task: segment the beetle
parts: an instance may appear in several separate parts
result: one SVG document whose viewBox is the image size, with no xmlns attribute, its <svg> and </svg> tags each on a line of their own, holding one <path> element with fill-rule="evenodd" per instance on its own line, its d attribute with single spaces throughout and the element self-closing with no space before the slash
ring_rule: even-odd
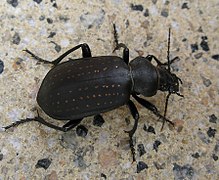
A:
<svg viewBox="0 0 219 180">
<path fill-rule="evenodd" d="M 58 120 L 70 120 L 61 127 L 52 124 L 46 121 L 41 117 L 39 115 L 33 118 L 23 119 L 3 128 L 8 129 L 22 123 L 32 121 L 37 121 L 51 128 L 62 131 L 67 131 L 75 127 L 87 116 L 98 115 L 101 113 L 115 109 L 123 105 L 127 105 L 134 120 L 134 125 L 132 129 L 124 132 L 128 133 L 130 146 L 133 157 L 133 161 L 135 161 L 135 151 L 132 138 L 138 126 L 139 114 L 135 105 L 130 98 L 131 96 L 139 103 L 165 122 L 173 123 L 165 117 L 166 115 L 168 101 L 170 94 L 175 94 L 182 96 L 179 92 L 179 84 L 182 83 L 181 79 L 170 71 L 170 64 L 174 62 L 179 57 L 175 57 L 173 60 L 169 61 L 170 37 L 170 28 L 169 30 L 167 58 L 168 62 L 162 64 L 154 55 L 149 55 L 146 57 L 137 57 L 129 62 L 129 49 L 122 43 L 118 43 L 118 39 L 116 42 L 116 47 L 114 51 L 123 48 L 123 58 L 116 56 L 104 56 L 92 57 L 90 48 L 86 43 L 80 44 L 72 48 L 53 61 L 47 61 L 37 56 L 27 49 L 25 51 L 40 62 L 53 64 L 54 66 L 47 74 L 43 80 L 36 98 L 37 102 L 43 111 L 49 116 Z M 159 112 L 155 105 L 144 99 L 138 96 L 139 94 L 148 97 L 154 96 L 158 90 L 168 92 L 166 99 L 164 116 Z M 82 52 L 82 58 L 61 62 L 65 57 L 81 47 Z M 152 64 L 152 60 L 156 60 L 157 66 Z M 114 35 L 116 40 L 116 32 Z"/>
</svg>

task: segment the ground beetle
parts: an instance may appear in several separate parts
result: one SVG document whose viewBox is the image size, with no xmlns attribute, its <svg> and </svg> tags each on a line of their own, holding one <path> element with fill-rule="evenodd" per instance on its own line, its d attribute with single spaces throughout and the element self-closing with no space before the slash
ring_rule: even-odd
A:
<svg viewBox="0 0 219 180">
<path fill-rule="evenodd" d="M 169 58 L 170 36 L 170 31 L 169 29 L 167 58 L 169 62 L 161 63 L 154 55 L 149 55 L 146 57 L 137 57 L 129 62 L 129 49 L 123 44 L 118 42 L 116 29 L 114 24 L 114 34 L 116 45 L 115 49 L 124 48 L 123 53 L 123 58 L 115 56 L 106 56 L 92 57 L 90 49 L 88 45 L 84 43 L 74 47 L 63 54 L 52 62 L 42 59 L 35 55 L 30 51 L 26 49 L 25 51 L 40 62 L 53 64 L 54 66 L 47 74 L 44 79 L 37 95 L 37 101 L 39 105 L 46 114 L 55 119 L 62 120 L 70 120 L 64 126 L 60 127 L 47 122 L 42 118 L 39 115 L 34 118 L 29 118 L 23 119 L 3 128 L 8 129 L 22 123 L 32 121 L 37 121 L 56 130 L 67 131 L 76 126 L 81 122 L 84 117 L 95 115 L 117 108 L 123 105 L 127 105 L 135 121 L 133 128 L 129 131 L 124 131 L 129 134 L 130 140 L 130 146 L 133 157 L 133 161 L 135 161 L 135 152 L 132 138 L 137 128 L 139 116 L 138 110 L 130 98 L 131 96 L 139 103 L 151 111 L 164 122 L 167 121 L 172 124 L 172 122 L 165 118 L 167 109 L 168 99 L 171 94 L 175 94 L 182 96 L 179 92 L 179 85 L 183 81 L 174 74 L 170 72 L 170 64 L 175 61 L 179 57 L 177 57 L 170 61 Z M 168 93 L 166 100 L 164 115 L 162 115 L 152 103 L 137 96 L 140 94 L 146 97 L 154 96 L 158 90 L 167 91 Z M 60 63 L 63 59 L 65 57 L 81 47 L 83 58 L 77 59 L 69 59 L 68 61 Z M 154 59 L 158 65 L 156 67 L 150 62 Z"/>
</svg>

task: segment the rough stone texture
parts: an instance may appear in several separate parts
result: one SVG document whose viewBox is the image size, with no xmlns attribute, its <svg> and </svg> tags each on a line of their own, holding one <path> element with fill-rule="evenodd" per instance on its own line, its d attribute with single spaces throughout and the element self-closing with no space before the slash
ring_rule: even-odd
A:
<svg viewBox="0 0 219 180">
<path fill-rule="evenodd" d="M 126 106 L 103 114 L 105 122 L 101 127 L 93 126 L 93 117 L 85 118 L 82 124 L 89 130 L 86 137 L 77 136 L 74 129 L 66 133 L 56 131 L 34 122 L 24 124 L 7 131 L 0 130 L 0 179 L 99 179 L 103 177 L 109 179 L 148 179 L 180 179 L 184 178 L 193 179 L 219 179 L 219 169 L 218 152 L 219 137 L 218 132 L 219 124 L 210 122 L 209 118 L 213 113 L 217 120 L 219 116 L 219 63 L 218 59 L 219 49 L 219 5 L 218 0 L 170 1 L 146 1 L 116 0 L 106 1 L 102 0 L 82 1 L 72 0 L 52 1 L 48 0 L 40 1 L 0 1 L 0 58 L 4 65 L 4 70 L 0 75 L 0 128 L 22 118 L 35 116 L 37 104 L 35 98 L 42 79 L 52 66 L 40 64 L 22 50 L 27 48 L 42 57 L 51 61 L 70 48 L 84 42 L 89 43 L 93 56 L 106 55 L 111 55 L 114 48 L 113 31 L 113 22 L 117 26 L 119 41 L 124 43 L 130 48 L 130 60 L 139 55 L 145 56 L 152 54 L 162 61 L 166 60 L 168 28 L 172 27 L 170 57 L 180 56 L 180 60 L 171 65 L 174 71 L 183 81 L 181 92 L 186 98 L 171 96 L 167 114 L 169 119 L 178 123 L 176 130 L 166 124 L 164 129 L 160 131 L 162 125 L 153 114 L 141 106 L 137 105 L 140 115 L 139 125 L 134 141 L 136 151 L 138 144 L 143 144 L 146 153 L 141 156 L 136 152 L 136 156 L 137 162 L 132 163 L 132 158 L 129 148 L 125 148 L 119 143 L 127 140 L 128 136 L 123 130 L 130 129 L 125 120 L 127 117 L 132 125 L 132 118 Z M 156 96 L 147 99 L 156 105 L 162 113 L 164 109 L 165 95 L 159 91 Z M 46 157 L 52 160 L 47 170 L 35 167 L 38 161 Z M 39 109 L 40 114 L 46 119 L 62 126 L 63 122 L 55 121 L 48 117 Z M 154 127 L 156 134 L 148 132 L 143 129 L 144 125 Z M 140 162 L 149 166 L 137 173 L 137 166 Z M 81 51 L 79 50 L 68 56 L 74 58 L 81 57 Z M 155 141 L 161 142 L 157 152 L 152 148 Z M 215 130 L 213 135 L 209 136 L 209 129 Z M 54 43 L 60 46 L 58 52 Z M 121 51 L 117 51 L 116 55 L 121 56 Z M 101 168 L 107 165 L 111 168 Z"/>
</svg>

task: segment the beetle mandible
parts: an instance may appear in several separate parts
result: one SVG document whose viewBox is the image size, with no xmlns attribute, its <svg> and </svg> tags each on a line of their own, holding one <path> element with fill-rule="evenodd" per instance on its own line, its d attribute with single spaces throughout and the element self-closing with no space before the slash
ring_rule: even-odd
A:
<svg viewBox="0 0 219 180">
<path fill-rule="evenodd" d="M 144 107 L 151 111 L 164 122 L 166 121 L 172 124 L 174 124 L 166 118 L 167 105 L 170 94 L 177 94 L 178 96 L 182 96 L 179 92 L 179 84 L 182 83 L 181 79 L 170 71 L 170 64 L 174 62 L 179 57 L 176 57 L 170 61 L 169 59 L 170 37 L 170 28 L 169 30 L 167 58 L 168 62 L 162 64 L 154 55 L 149 55 L 146 57 L 137 57 L 129 62 L 129 49 L 122 43 L 118 43 L 116 29 L 114 24 L 114 34 L 116 45 L 115 51 L 116 50 L 123 47 L 123 58 L 116 56 L 104 56 L 92 57 L 90 49 L 86 43 L 78 45 L 69 50 L 53 61 L 47 61 L 37 56 L 27 49 L 25 51 L 40 62 L 53 64 L 54 66 L 47 74 L 43 80 L 37 95 L 37 101 L 42 110 L 49 116 L 58 120 L 69 120 L 64 126 L 60 127 L 52 124 L 46 121 L 41 117 L 39 115 L 33 118 L 27 118 L 16 122 L 3 128 L 8 129 L 25 122 L 33 121 L 37 121 L 51 128 L 65 132 L 77 126 L 85 117 L 99 114 L 119 107 L 123 105 L 127 105 L 134 120 L 134 125 L 132 129 L 124 132 L 128 133 L 130 140 L 130 146 L 133 157 L 133 161 L 135 161 L 135 152 L 132 138 L 138 126 L 139 114 L 137 109 L 130 97 L 131 96 Z M 138 96 L 140 94 L 146 97 L 154 96 L 158 90 L 168 92 L 166 99 L 164 116 L 159 112 L 155 105 L 144 99 Z M 82 58 L 76 59 L 69 59 L 68 61 L 60 63 L 65 57 L 79 48 L 82 48 Z M 152 60 L 156 60 L 157 66 L 154 66 L 151 62 Z"/>
</svg>

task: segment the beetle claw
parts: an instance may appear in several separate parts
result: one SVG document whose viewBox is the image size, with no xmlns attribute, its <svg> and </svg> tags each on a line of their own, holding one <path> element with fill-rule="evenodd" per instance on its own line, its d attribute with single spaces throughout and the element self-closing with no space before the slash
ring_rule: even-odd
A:
<svg viewBox="0 0 219 180">
<path fill-rule="evenodd" d="M 132 164 L 133 163 L 136 161 L 135 156 L 135 150 L 133 142 L 133 134 L 134 134 L 132 130 L 128 131 L 124 130 L 124 132 L 129 134 L 129 139 L 130 137 L 129 142 L 129 144 L 133 158 Z"/>
</svg>

